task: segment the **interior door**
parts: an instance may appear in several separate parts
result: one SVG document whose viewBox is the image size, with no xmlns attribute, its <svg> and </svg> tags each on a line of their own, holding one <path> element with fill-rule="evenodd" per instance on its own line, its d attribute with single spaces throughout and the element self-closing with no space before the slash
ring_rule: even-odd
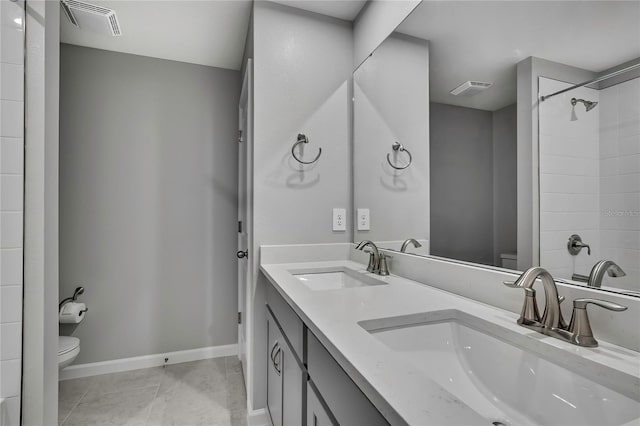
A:
<svg viewBox="0 0 640 426">
<path fill-rule="evenodd" d="M 242 364 L 242 368 L 246 379 L 247 365 L 246 332 L 247 319 L 246 315 L 247 297 L 247 290 L 250 286 L 251 278 L 251 264 L 249 260 L 251 239 L 250 234 L 250 174 L 251 170 L 248 164 L 249 155 L 249 146 L 251 142 L 251 105 L 251 86 L 252 80 L 251 75 L 252 63 L 249 59 L 244 77 L 239 106 L 238 157 L 238 234 L 237 243 L 238 271 L 238 356 Z"/>
</svg>

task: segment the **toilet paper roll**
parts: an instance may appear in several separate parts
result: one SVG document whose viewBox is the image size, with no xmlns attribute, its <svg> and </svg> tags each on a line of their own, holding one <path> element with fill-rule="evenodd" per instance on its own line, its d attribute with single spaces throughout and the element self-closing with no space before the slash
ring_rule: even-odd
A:
<svg viewBox="0 0 640 426">
<path fill-rule="evenodd" d="M 59 323 L 80 323 L 84 318 L 86 314 L 87 310 L 85 303 L 67 302 L 61 309 L 59 315 Z"/>
</svg>

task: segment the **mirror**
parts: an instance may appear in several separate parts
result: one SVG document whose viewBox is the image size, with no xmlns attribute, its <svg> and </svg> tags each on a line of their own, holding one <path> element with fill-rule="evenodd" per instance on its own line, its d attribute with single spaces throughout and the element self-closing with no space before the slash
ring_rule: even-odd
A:
<svg viewBox="0 0 640 426">
<path fill-rule="evenodd" d="M 407 252 L 515 270 L 541 265 L 568 283 L 640 293 L 640 65 L 640 51 L 640 2 L 423 1 L 354 73 L 354 242 L 369 238 L 385 249 L 400 250 L 407 239 L 417 240 L 404 245 Z M 540 101 L 538 97 L 596 80 Z M 616 263 L 600 263 L 588 281 L 591 271 L 601 259 Z M 599 78 L 632 67 L 609 78 Z"/>
</svg>

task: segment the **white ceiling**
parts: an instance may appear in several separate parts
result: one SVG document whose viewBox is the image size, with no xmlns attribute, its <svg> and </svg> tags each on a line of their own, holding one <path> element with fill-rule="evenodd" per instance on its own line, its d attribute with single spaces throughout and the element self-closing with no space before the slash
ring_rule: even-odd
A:
<svg viewBox="0 0 640 426">
<path fill-rule="evenodd" d="M 107 50 L 237 70 L 240 70 L 251 10 L 252 0 L 82 0 L 91 3 L 115 10 L 123 35 L 118 37 L 107 36 L 80 29 L 71 24 L 63 13 L 61 13 L 61 41 L 70 44 Z M 282 0 L 276 2 L 286 5 L 347 20 L 353 20 L 367 0 L 346 0 L 334 1 L 312 0 Z"/>
<path fill-rule="evenodd" d="M 423 1 L 399 27 L 398 32 L 430 40 L 430 87 L 431 101 L 488 110 L 494 110 L 516 102 L 516 64 L 523 59 L 533 56 L 593 71 L 600 72 L 640 56 L 640 1 Z M 455 97 L 447 92 L 468 80 L 493 82 L 494 86 L 474 97 Z"/>
</svg>

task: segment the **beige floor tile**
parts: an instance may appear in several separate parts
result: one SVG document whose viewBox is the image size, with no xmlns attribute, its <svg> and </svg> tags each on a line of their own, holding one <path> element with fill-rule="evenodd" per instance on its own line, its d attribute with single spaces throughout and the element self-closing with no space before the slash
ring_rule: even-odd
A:
<svg viewBox="0 0 640 426">
<path fill-rule="evenodd" d="M 246 393 L 243 375 L 241 374 L 232 374 L 227 377 L 227 405 L 231 411 L 238 410 L 246 410 L 247 406 L 246 397 Z"/>
<path fill-rule="evenodd" d="M 159 395 L 172 390 L 176 387 L 188 387 L 197 390 L 210 393 L 224 392 L 227 386 L 224 362 L 219 359 L 213 359 L 186 363 L 170 365 L 165 368 L 165 373 L 160 388 Z"/>
<path fill-rule="evenodd" d="M 235 356 L 230 356 L 232 357 L 226 357 L 224 358 L 227 371 L 227 374 L 233 374 L 242 373 L 242 368 L 240 360 Z"/>
<path fill-rule="evenodd" d="M 248 419 L 247 418 L 247 413 L 246 409 L 244 410 L 232 410 L 231 413 L 231 426 L 247 426 Z"/>
<path fill-rule="evenodd" d="M 148 388 L 133 389 L 92 396 L 86 395 L 74 409 L 63 424 L 65 426 L 145 426 L 151 406 L 157 392 L 158 386 L 146 387 Z"/>
<path fill-rule="evenodd" d="M 231 421 L 230 412 L 226 406 L 226 391 L 214 392 L 198 390 L 185 385 L 180 385 L 171 391 L 159 396 L 154 402 L 147 422 L 147 426 L 229 426 Z"/>
<path fill-rule="evenodd" d="M 61 424 L 80 400 L 87 392 L 90 386 L 93 378 L 89 377 L 87 378 L 59 381 L 58 408 L 58 423 Z"/>
<path fill-rule="evenodd" d="M 162 381 L 164 375 L 164 371 L 163 367 L 152 368 L 135 370 L 118 373 L 106 374 L 93 377 L 92 384 L 88 392 L 87 396 L 94 396 L 109 393 L 145 388 L 152 386 L 158 386 Z"/>
</svg>

